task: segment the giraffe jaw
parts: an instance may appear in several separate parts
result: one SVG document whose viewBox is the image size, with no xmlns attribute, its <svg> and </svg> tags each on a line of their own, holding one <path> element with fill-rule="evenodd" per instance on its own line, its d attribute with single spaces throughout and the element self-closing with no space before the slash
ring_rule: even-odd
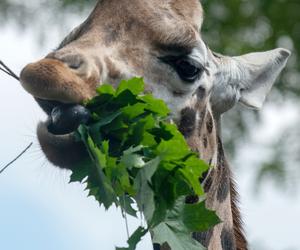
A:
<svg viewBox="0 0 300 250">
<path fill-rule="evenodd" d="M 49 127 L 52 121 L 48 118 L 47 120 L 38 124 L 37 129 L 37 137 L 42 150 L 48 160 L 56 166 L 61 167 L 59 168 L 73 169 L 77 163 L 87 156 L 87 154 L 83 144 L 77 141 L 74 132 L 58 135 L 59 134 L 54 134 L 49 131 Z"/>
</svg>

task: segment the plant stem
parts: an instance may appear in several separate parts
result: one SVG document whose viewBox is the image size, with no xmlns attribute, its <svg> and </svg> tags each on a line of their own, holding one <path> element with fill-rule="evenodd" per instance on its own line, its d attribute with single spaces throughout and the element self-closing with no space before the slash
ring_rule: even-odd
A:
<svg viewBox="0 0 300 250">
<path fill-rule="evenodd" d="M 31 142 L 19 155 L 5 166 L 0 170 L 0 174 L 1 174 L 10 166 L 19 159 L 22 155 L 26 153 L 26 151 L 34 144 Z"/>
<path fill-rule="evenodd" d="M 20 78 L 6 65 L 0 60 L 0 70 L 12 77 L 18 81 L 20 81 Z"/>
<path fill-rule="evenodd" d="M 122 209 L 123 216 L 125 220 L 127 234 L 128 240 L 130 236 L 129 237 L 130 233 L 129 235 L 129 229 L 127 216 L 126 212 Z M 125 207 L 126 204 L 124 203 L 126 203 L 125 198 L 125 193 L 123 196 L 123 204 L 124 202 L 123 206 Z"/>
</svg>

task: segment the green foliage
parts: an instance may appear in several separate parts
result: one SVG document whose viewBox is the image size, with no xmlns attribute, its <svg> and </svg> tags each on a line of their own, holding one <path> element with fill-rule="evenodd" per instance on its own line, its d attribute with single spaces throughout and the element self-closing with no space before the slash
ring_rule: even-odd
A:
<svg viewBox="0 0 300 250">
<path fill-rule="evenodd" d="M 136 247 L 139 242 L 142 238 L 148 231 L 142 227 L 138 227 L 134 233 L 131 236 L 128 240 L 127 243 L 128 243 L 128 247 L 123 247 L 121 248 L 117 247 L 116 250 L 132 250 L 136 249 Z"/>
<path fill-rule="evenodd" d="M 197 204 L 190 205 L 184 204 L 184 198 L 180 198 L 176 203 L 173 209 L 167 213 L 165 220 L 153 229 L 154 235 L 154 242 L 162 244 L 168 239 L 167 241 L 172 250 L 200 250 L 205 248 L 199 246 L 199 243 L 195 240 L 191 239 L 191 233 L 194 232 L 206 231 L 210 228 L 212 224 L 216 224 L 220 222 L 217 216 L 213 212 L 206 210 L 204 201 Z"/>
<path fill-rule="evenodd" d="M 130 215 L 135 216 L 137 212 L 134 206 L 135 203 L 139 211 L 144 213 L 148 228 L 138 228 L 128 241 L 128 248 L 117 248 L 121 249 L 135 249 L 137 242 L 150 230 L 155 242 L 160 243 L 168 242 L 172 249 L 201 249 L 201 245 L 195 241 L 191 241 L 191 232 L 196 231 L 205 231 L 220 222 L 218 218 L 213 212 L 206 209 L 203 201 L 196 204 L 185 204 L 185 196 L 190 195 L 203 196 L 204 192 L 198 179 L 208 170 L 209 166 L 190 150 L 184 138 L 175 125 L 168 123 L 168 116 L 169 110 L 163 101 L 155 99 L 152 95 L 142 93 L 144 89 L 143 79 L 135 78 L 130 80 L 121 82 L 115 91 L 110 85 L 103 85 L 97 89 L 98 96 L 86 103 L 86 107 L 91 111 L 92 119 L 88 125 L 81 125 L 77 132 L 77 138 L 84 143 L 90 157 L 76 167 L 71 176 L 71 182 L 77 181 L 85 183 L 89 192 L 97 201 L 107 209 L 114 204 Z"/>
</svg>

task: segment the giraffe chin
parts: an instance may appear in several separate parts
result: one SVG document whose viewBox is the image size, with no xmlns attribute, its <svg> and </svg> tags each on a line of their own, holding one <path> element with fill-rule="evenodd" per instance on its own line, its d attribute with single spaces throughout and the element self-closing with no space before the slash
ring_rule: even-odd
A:
<svg viewBox="0 0 300 250">
<path fill-rule="evenodd" d="M 50 132 L 48 128 L 51 122 L 49 118 L 46 122 L 40 122 L 37 127 L 37 136 L 42 150 L 45 155 L 50 162 L 56 166 L 60 168 L 67 169 L 75 169 L 79 162 L 88 156 L 83 143 L 76 141 L 74 132 L 63 134 L 57 135 Z"/>
</svg>

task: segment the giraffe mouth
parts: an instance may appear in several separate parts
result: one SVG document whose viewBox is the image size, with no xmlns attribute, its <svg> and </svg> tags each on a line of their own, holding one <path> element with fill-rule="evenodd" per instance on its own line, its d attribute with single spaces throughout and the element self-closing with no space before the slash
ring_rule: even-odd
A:
<svg viewBox="0 0 300 250">
<path fill-rule="evenodd" d="M 89 121 L 90 117 L 90 112 L 86 108 L 81 105 L 77 104 L 67 104 L 56 101 L 52 101 L 44 100 L 37 98 L 35 98 L 41 108 L 45 111 L 48 116 L 48 118 L 45 123 L 49 132 L 54 135 L 62 135 L 69 134 L 73 132 L 78 128 L 80 124 L 85 124 Z"/>
<path fill-rule="evenodd" d="M 42 150 L 45 155 L 50 162 L 59 167 L 64 168 L 71 169 L 87 154 L 83 144 L 77 141 L 74 132 L 78 128 L 79 124 L 87 122 L 89 118 L 89 114 L 85 108 L 78 104 L 90 98 L 94 95 L 94 90 L 88 88 L 84 79 L 80 77 L 65 64 L 57 60 L 45 58 L 35 63 L 28 64 L 22 71 L 20 77 L 23 88 L 33 96 L 41 108 L 42 108 L 49 117 L 44 121 L 39 123 L 37 129 L 37 137 Z"/>
<path fill-rule="evenodd" d="M 88 85 L 84 79 L 80 77 L 67 65 L 61 61 L 49 58 L 45 58 L 37 62 L 26 65 L 21 73 L 20 78 L 23 88 L 33 96 L 43 110 L 45 111 L 49 118 L 45 124 L 46 126 L 47 123 L 49 132 L 55 135 L 62 135 L 71 133 L 77 128 L 79 124 L 87 121 L 89 117 L 89 112 L 82 106 L 78 104 L 81 103 L 85 100 L 89 99 L 95 94 L 87 87 Z"/>
</svg>

